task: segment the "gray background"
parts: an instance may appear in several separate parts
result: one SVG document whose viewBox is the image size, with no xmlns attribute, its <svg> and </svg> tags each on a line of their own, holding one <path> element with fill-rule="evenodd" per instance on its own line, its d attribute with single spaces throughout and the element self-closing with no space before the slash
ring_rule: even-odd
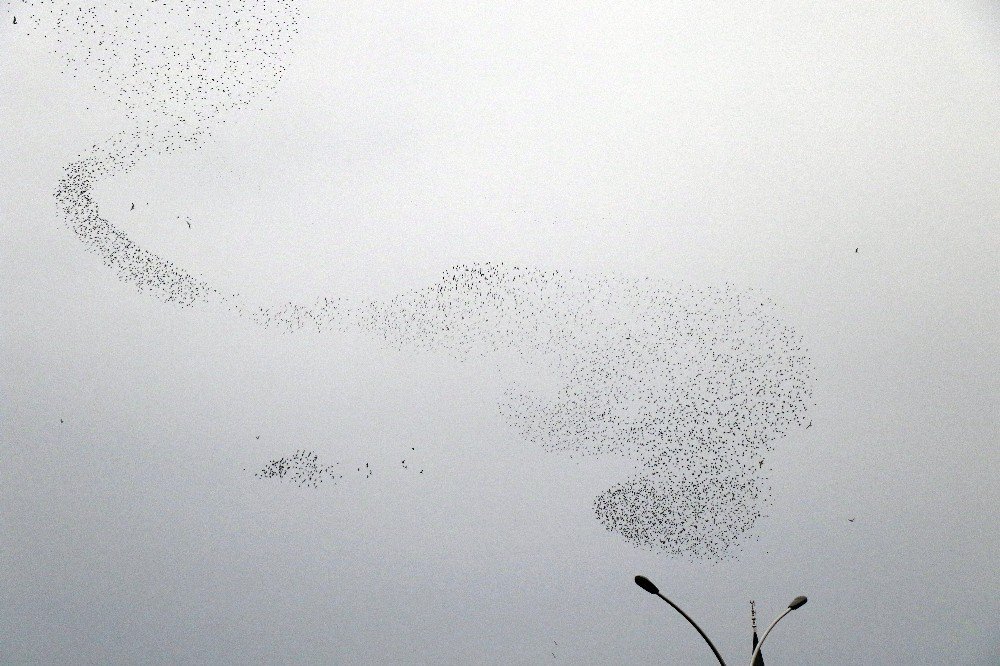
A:
<svg viewBox="0 0 1000 666">
<path fill-rule="evenodd" d="M 811 601 L 783 622 L 766 646 L 768 664 L 993 664 L 1000 660 L 997 455 L 1000 82 L 998 11 L 988 3 L 718 3 L 671 3 L 661 9 L 573 3 L 485 8 L 443 3 L 376 7 L 305 2 L 296 54 L 272 99 L 231 115 L 201 150 L 152 160 L 96 188 L 102 211 L 141 245 L 260 303 L 338 295 L 376 297 L 427 284 L 453 263 L 484 261 L 762 288 L 806 338 L 818 375 L 813 427 L 780 440 L 771 459 L 774 502 L 754 544 L 726 563 L 688 561 L 636 550 L 593 519 L 592 498 L 632 469 L 627 459 L 570 460 L 520 441 L 496 414 L 501 385 L 491 364 L 393 352 L 360 335 L 273 332 L 212 308 L 177 309 L 122 285 L 59 224 L 52 192 L 66 162 L 128 122 L 101 90 L 63 75 L 46 45 L 3 18 L 0 168 L 2 411 L 0 426 L 0 660 L 8 662 L 713 663 L 710 652 L 679 616 L 630 582 L 644 572 L 697 619 L 734 664 L 749 656 L 748 599 L 755 599 L 765 624 L 797 593 Z M 314 490 L 252 478 L 264 461 L 306 447 L 333 461 L 371 461 L 376 475 Z M 396 464 L 412 454 L 426 472 L 416 477 Z"/>
</svg>

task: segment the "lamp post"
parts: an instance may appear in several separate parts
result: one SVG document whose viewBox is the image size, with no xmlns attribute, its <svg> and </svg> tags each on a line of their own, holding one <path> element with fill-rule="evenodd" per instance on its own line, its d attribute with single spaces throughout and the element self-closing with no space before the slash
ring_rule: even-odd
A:
<svg viewBox="0 0 1000 666">
<path fill-rule="evenodd" d="M 695 628 L 711 649 L 721 666 L 726 666 L 725 662 L 717 649 L 701 628 L 679 607 L 673 602 L 662 594 L 654 583 L 644 576 L 637 575 L 634 580 L 639 587 L 649 593 L 659 597 L 673 608 L 680 614 Z M 799 608 L 807 603 L 807 597 L 799 596 L 792 600 L 783 612 L 772 623 L 764 633 L 753 651 L 750 662 L 752 666 L 760 654 L 765 639 L 771 631 L 788 613 Z"/>
<path fill-rule="evenodd" d="M 694 621 L 691 617 L 686 614 L 683 610 L 670 600 L 659 592 L 657 586 L 648 579 L 638 574 L 635 578 L 635 583 L 641 588 L 647 592 L 661 598 L 680 614 L 695 628 L 711 649 L 721 666 L 726 666 L 722 657 L 712 642 L 704 632 Z"/>
<path fill-rule="evenodd" d="M 757 657 L 760 653 L 765 639 L 771 631 L 778 623 L 783 618 L 792 611 L 799 608 L 807 603 L 807 598 L 804 596 L 798 596 L 790 602 L 788 606 L 774 621 L 763 634 L 751 658 L 750 662 L 751 666 L 753 665 Z"/>
</svg>

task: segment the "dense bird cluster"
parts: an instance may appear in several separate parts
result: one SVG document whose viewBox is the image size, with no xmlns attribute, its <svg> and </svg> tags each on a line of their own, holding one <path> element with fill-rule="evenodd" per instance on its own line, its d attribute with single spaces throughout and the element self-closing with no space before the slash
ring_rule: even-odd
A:
<svg viewBox="0 0 1000 666">
<path fill-rule="evenodd" d="M 342 468 L 339 461 L 331 465 L 320 465 L 318 453 L 302 449 L 291 455 L 271 460 L 259 471 L 254 474 L 255 478 L 287 480 L 294 482 L 300 487 L 309 487 L 316 488 L 325 480 L 340 480 L 345 478 L 345 473 L 353 475 L 352 468 L 363 479 L 371 479 L 374 475 L 375 469 L 369 461 L 355 467 L 346 463 Z M 414 474 L 424 475 L 424 469 L 409 463 L 403 458 L 399 464 L 402 469 Z"/>
<path fill-rule="evenodd" d="M 509 425 L 527 439 L 547 449 L 575 455 L 615 454 L 627 456 L 642 464 L 643 471 L 598 495 L 594 508 L 599 521 L 634 544 L 672 554 L 717 559 L 737 551 L 760 517 L 770 494 L 763 462 L 778 438 L 806 423 L 805 415 L 812 402 L 812 366 L 799 335 L 780 318 L 773 303 L 756 292 L 728 285 L 716 288 L 675 287 L 656 280 L 584 275 L 485 263 L 453 267 L 432 285 L 385 300 L 353 305 L 346 301 L 323 301 L 317 308 L 287 305 L 267 311 L 265 323 L 291 329 L 357 326 L 401 349 L 445 352 L 459 359 L 488 356 L 504 359 L 506 391 L 501 410 Z M 542 371 L 551 378 L 551 388 L 543 391 L 527 383 Z"/>
<path fill-rule="evenodd" d="M 313 451 L 299 450 L 291 455 L 272 460 L 254 475 L 258 478 L 287 480 L 301 487 L 317 488 L 320 484 L 327 480 L 337 480 L 344 477 L 335 473 L 334 465 L 321 465 L 317 454 Z"/>
<path fill-rule="evenodd" d="M 404 348 L 444 350 L 461 358 L 485 355 L 521 359 L 504 377 L 507 387 L 501 413 L 522 436 L 548 449 L 573 455 L 620 454 L 641 462 L 644 471 L 600 494 L 594 508 L 602 523 L 635 544 L 677 554 L 716 558 L 732 552 L 759 519 L 769 491 L 762 462 L 775 440 L 801 424 L 812 401 L 812 369 L 800 336 L 779 317 L 773 304 L 755 292 L 730 286 L 715 288 L 674 287 L 655 280 L 597 276 L 486 264 L 455 266 L 434 285 L 357 309 L 356 323 Z M 552 378 L 550 389 L 531 385 L 541 368 Z"/>
<path fill-rule="evenodd" d="M 66 168 L 55 195 L 68 227 L 122 279 L 167 301 L 188 305 L 200 301 L 224 302 L 235 309 L 245 308 L 236 296 L 222 294 L 176 264 L 141 248 L 100 213 L 91 191 L 96 180 L 125 172 L 145 158 L 197 146 L 227 111 L 250 104 L 271 93 L 286 68 L 294 35 L 298 32 L 298 11 L 294 0 L 255 0 L 246 3 L 221 0 L 157 0 L 129 3 L 70 2 L 65 0 L 25 0 L 24 30 L 40 35 L 62 61 L 67 74 L 85 79 L 106 97 L 119 102 L 133 126 L 94 146 Z"/>
<path fill-rule="evenodd" d="M 507 388 L 501 411 L 515 432 L 547 449 L 576 455 L 615 454 L 633 457 L 643 470 L 598 495 L 594 508 L 601 523 L 633 543 L 673 554 L 718 558 L 732 552 L 751 531 L 769 494 L 763 462 L 774 441 L 802 423 L 811 401 L 812 372 L 799 336 L 777 316 L 772 305 L 756 293 L 727 286 L 716 288 L 675 287 L 655 281 L 593 276 L 492 264 L 457 266 L 434 284 L 374 303 L 327 298 L 311 306 L 289 303 L 263 309 L 247 305 L 237 295 L 225 294 L 170 261 L 139 247 L 100 213 L 91 191 L 96 180 L 124 172 L 148 156 L 198 146 L 227 110 L 246 105 L 274 88 L 286 66 L 299 18 L 293 0 L 183 0 L 125 5 L 32 0 L 24 23 L 50 40 L 71 74 L 95 76 L 125 108 L 134 126 L 97 145 L 67 167 L 55 194 L 68 226 L 125 281 L 176 304 L 216 302 L 260 324 L 288 331 L 362 329 L 400 348 L 450 353 L 456 357 L 508 356 L 518 370 L 503 371 Z M 271 462 L 260 474 L 313 483 L 331 473 L 310 454 L 300 452 Z M 526 380 L 549 376 L 549 389 Z"/>
<path fill-rule="evenodd" d="M 137 129 L 128 134 L 122 134 L 94 148 L 88 156 L 67 166 L 57 188 L 55 195 L 66 224 L 87 247 L 98 254 L 106 265 L 117 273 L 120 279 L 134 285 L 141 290 L 154 293 L 164 300 L 187 306 L 199 301 L 222 301 L 222 294 L 199 278 L 174 263 L 140 247 L 115 225 L 101 216 L 92 194 L 92 187 L 96 179 L 108 173 L 116 164 L 126 168 L 137 161 L 141 146 L 152 136 L 160 133 L 160 128 L 147 124 L 144 129 Z"/>
</svg>

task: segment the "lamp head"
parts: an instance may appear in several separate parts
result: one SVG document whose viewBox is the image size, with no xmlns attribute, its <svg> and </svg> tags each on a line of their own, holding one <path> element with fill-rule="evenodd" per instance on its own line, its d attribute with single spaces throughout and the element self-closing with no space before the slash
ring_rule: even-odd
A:
<svg viewBox="0 0 1000 666">
<path fill-rule="evenodd" d="M 635 583 L 641 588 L 647 592 L 651 594 L 658 594 L 659 590 L 655 584 L 645 577 L 638 574 L 635 578 Z"/>
<path fill-rule="evenodd" d="M 788 608 L 794 610 L 799 608 L 807 603 L 807 597 L 803 596 L 798 596 L 790 602 Z"/>
</svg>

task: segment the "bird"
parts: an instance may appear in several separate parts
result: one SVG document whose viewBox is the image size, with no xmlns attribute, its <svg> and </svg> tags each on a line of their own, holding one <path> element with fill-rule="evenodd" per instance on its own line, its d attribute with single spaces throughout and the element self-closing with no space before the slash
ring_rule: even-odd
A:
<svg viewBox="0 0 1000 666">
<path fill-rule="evenodd" d="M 811 419 L 809 423 L 806 427 L 806 429 L 807 429 L 812 426 L 812 422 Z"/>
<path fill-rule="evenodd" d="M 849 522 L 853 523 L 855 520 L 855 518 L 848 518 L 848 522 Z"/>
<path fill-rule="evenodd" d="M 856 248 L 855 251 L 855 253 L 858 253 L 859 248 Z"/>
<path fill-rule="evenodd" d="M 258 440 L 260 439 L 260 435 L 256 435 L 255 439 Z"/>
<path fill-rule="evenodd" d="M 13 24 L 17 25 L 17 20 L 15 15 L 14 17 Z"/>
<path fill-rule="evenodd" d="M 64 421 L 61 417 L 60 419 L 60 422 L 61 424 L 65 422 Z"/>
<path fill-rule="evenodd" d="M 135 208 L 135 206 L 134 201 L 131 205 L 131 206 L 130 210 L 134 210 Z"/>
<path fill-rule="evenodd" d="M 191 227 L 191 223 L 189 218 L 188 220 L 186 220 L 188 228 L 190 229 Z"/>
<path fill-rule="evenodd" d="M 764 463 L 764 460 L 760 460 L 759 463 L 759 468 L 763 468 L 762 467 Z"/>
</svg>

